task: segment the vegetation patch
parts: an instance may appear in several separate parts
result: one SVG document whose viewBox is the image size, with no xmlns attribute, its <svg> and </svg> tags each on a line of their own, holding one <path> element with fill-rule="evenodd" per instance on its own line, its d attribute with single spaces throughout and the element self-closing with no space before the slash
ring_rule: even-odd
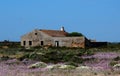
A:
<svg viewBox="0 0 120 76">
<path fill-rule="evenodd" d="M 68 35 L 66 36 L 73 37 L 83 36 L 83 34 L 81 33 L 75 32 L 71 32 L 73 33 L 68 33 Z"/>
<path fill-rule="evenodd" d="M 47 67 L 47 64 L 43 62 L 37 62 L 37 63 L 29 65 L 28 68 L 43 68 Z"/>
</svg>

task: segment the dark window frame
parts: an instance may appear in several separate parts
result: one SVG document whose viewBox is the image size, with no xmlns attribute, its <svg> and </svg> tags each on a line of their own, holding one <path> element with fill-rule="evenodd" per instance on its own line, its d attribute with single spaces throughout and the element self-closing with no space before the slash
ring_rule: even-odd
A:
<svg viewBox="0 0 120 76">
<path fill-rule="evenodd" d="M 38 33 L 35 33 L 36 36 Z"/>
<path fill-rule="evenodd" d="M 44 45 L 44 41 L 41 41 L 41 46 L 43 46 Z"/>
<path fill-rule="evenodd" d="M 26 41 L 23 41 L 23 45 L 25 46 L 26 45 Z"/>
<path fill-rule="evenodd" d="M 29 45 L 31 46 L 32 45 L 32 41 L 29 41 Z"/>
</svg>

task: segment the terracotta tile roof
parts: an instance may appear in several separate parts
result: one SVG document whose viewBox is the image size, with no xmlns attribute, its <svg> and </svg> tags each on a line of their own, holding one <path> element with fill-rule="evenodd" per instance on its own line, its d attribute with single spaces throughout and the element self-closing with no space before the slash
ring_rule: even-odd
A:
<svg viewBox="0 0 120 76">
<path fill-rule="evenodd" d="M 39 30 L 50 36 L 55 37 L 66 37 L 68 33 L 63 31 L 57 30 Z"/>
</svg>

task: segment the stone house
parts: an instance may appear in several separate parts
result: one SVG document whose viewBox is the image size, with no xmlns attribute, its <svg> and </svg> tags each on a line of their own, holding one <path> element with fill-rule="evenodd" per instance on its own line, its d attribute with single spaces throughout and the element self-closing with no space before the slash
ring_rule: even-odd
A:
<svg viewBox="0 0 120 76">
<path fill-rule="evenodd" d="M 50 30 L 36 29 L 31 32 L 30 32 L 26 34 L 21 37 L 21 46 L 28 47 L 42 46 L 46 46 L 61 47 L 77 47 L 84 48 L 88 45 L 86 44 L 89 44 L 89 40 L 87 40 L 87 38 L 83 36 L 73 37 L 69 37 L 68 34 L 64 29 L 64 27 L 63 27 L 59 30 Z"/>
</svg>

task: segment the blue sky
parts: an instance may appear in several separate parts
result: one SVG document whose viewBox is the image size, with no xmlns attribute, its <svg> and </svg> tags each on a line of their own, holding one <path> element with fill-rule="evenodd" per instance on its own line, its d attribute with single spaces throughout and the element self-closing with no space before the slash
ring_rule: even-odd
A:
<svg viewBox="0 0 120 76">
<path fill-rule="evenodd" d="M 119 36 L 120 30 L 120 0 L 0 0 L 0 41 L 4 40 L 19 41 L 20 41 L 20 37 L 24 34 L 33 30 L 37 28 L 38 29 L 60 29 L 61 26 L 64 26 L 67 32 L 72 32 L 74 31 L 83 33 L 88 39 L 95 39 L 98 41 L 105 41 L 116 42 L 120 41 L 120 34 Z"/>
</svg>

